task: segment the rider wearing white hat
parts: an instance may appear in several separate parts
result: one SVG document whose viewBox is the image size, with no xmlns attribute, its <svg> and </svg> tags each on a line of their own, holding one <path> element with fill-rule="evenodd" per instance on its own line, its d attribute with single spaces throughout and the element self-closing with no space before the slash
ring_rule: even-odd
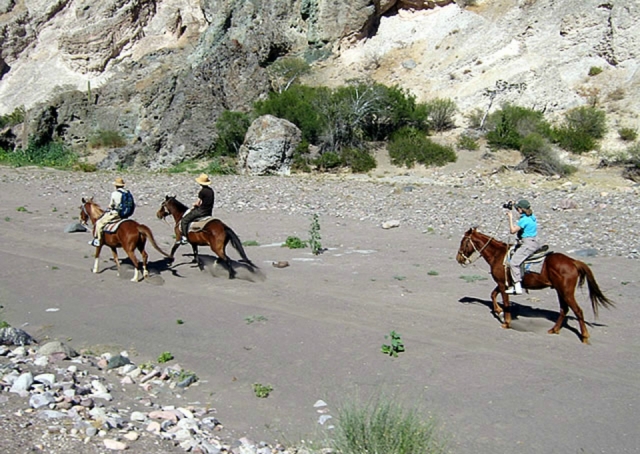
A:
<svg viewBox="0 0 640 454">
<path fill-rule="evenodd" d="M 182 217 L 180 224 L 182 236 L 180 241 L 182 245 L 187 243 L 187 235 L 189 223 L 194 221 L 199 218 L 208 216 L 212 216 L 215 197 L 214 190 L 210 187 L 212 182 L 207 174 L 202 173 L 202 174 L 194 180 L 201 186 L 197 199 L 190 210 Z"/>
<path fill-rule="evenodd" d="M 102 241 L 103 232 L 104 228 L 108 223 L 116 221 L 120 219 L 120 217 L 117 209 L 120 205 L 122 198 L 122 190 L 125 186 L 125 182 L 121 177 L 117 177 L 113 183 L 116 189 L 112 193 L 108 207 L 104 214 L 95 222 L 95 236 L 93 240 L 89 242 L 89 244 L 96 247 L 100 245 Z"/>
</svg>

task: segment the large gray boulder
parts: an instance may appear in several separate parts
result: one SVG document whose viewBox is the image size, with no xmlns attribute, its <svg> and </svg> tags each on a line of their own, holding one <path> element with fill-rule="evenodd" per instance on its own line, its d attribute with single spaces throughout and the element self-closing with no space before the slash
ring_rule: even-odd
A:
<svg viewBox="0 0 640 454">
<path fill-rule="evenodd" d="M 286 175 L 290 174 L 294 152 L 301 140 L 301 132 L 297 126 L 287 120 L 270 115 L 265 115 L 256 119 L 249 128 L 245 136 L 245 140 L 239 151 L 238 166 L 240 173 L 254 175 L 268 175 L 273 174 Z"/>
</svg>

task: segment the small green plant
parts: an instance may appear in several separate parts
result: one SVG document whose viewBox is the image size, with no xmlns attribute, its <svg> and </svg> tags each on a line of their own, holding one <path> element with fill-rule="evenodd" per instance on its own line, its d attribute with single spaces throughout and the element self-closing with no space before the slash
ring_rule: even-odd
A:
<svg viewBox="0 0 640 454">
<path fill-rule="evenodd" d="M 127 143 L 125 139 L 118 131 L 108 130 L 96 130 L 89 138 L 88 143 L 91 148 L 119 148 L 124 147 Z"/>
<path fill-rule="evenodd" d="M 488 278 L 484 276 L 476 275 L 461 275 L 460 278 L 461 279 L 465 280 L 467 283 L 471 283 L 476 281 L 487 280 Z"/>
<path fill-rule="evenodd" d="M 25 212 L 29 211 L 23 206 L 21 206 L 16 208 L 16 211 L 21 212 Z"/>
<path fill-rule="evenodd" d="M 181 319 L 177 319 L 176 323 L 179 325 L 185 324 L 183 323 L 185 322 Z"/>
<path fill-rule="evenodd" d="M 51 269 L 54 270 L 59 270 L 59 267 L 55 266 L 52 266 Z"/>
<path fill-rule="evenodd" d="M 638 136 L 637 130 L 636 130 L 632 128 L 623 127 L 618 130 L 618 133 L 621 140 L 630 142 L 635 141 Z"/>
<path fill-rule="evenodd" d="M 259 242 L 255 240 L 249 240 L 242 242 L 242 245 L 246 247 L 249 246 L 259 246 Z"/>
<path fill-rule="evenodd" d="M 458 139 L 457 144 L 457 148 L 459 149 L 471 151 L 475 151 L 479 149 L 479 146 L 476 140 L 472 137 L 466 134 L 462 134 Z"/>
<path fill-rule="evenodd" d="M 252 385 L 254 393 L 258 398 L 267 398 L 272 391 L 273 391 L 273 387 L 270 385 L 264 385 L 260 383 L 256 383 Z"/>
<path fill-rule="evenodd" d="M 141 363 L 139 366 L 140 369 L 143 370 L 149 371 L 154 369 L 154 364 L 150 361 L 146 361 L 148 362 Z"/>
<path fill-rule="evenodd" d="M 593 66 L 589 69 L 588 75 L 592 77 L 593 76 L 595 76 L 603 72 L 603 69 L 599 67 Z"/>
<path fill-rule="evenodd" d="M 393 276 L 394 279 L 400 281 L 404 281 L 406 278 L 406 276 L 398 275 Z"/>
<path fill-rule="evenodd" d="M 440 274 L 437 272 L 438 271 L 432 270 L 427 273 L 430 276 L 437 276 Z"/>
<path fill-rule="evenodd" d="M 265 316 L 259 315 L 255 315 L 247 317 L 244 319 L 247 324 L 251 324 L 255 322 L 264 322 L 268 320 Z"/>
<path fill-rule="evenodd" d="M 317 214 L 314 214 L 312 218 L 309 234 L 309 239 L 308 243 L 314 255 L 319 255 L 322 251 L 321 238 L 320 231 L 319 218 Z"/>
<path fill-rule="evenodd" d="M 388 355 L 395 357 L 400 353 L 405 351 L 405 347 L 400 335 L 393 330 L 389 335 L 385 335 L 385 339 L 389 340 L 391 344 L 383 344 L 381 347 L 381 352 Z"/>
<path fill-rule="evenodd" d="M 7 216 L 8 217 L 6 217 L 3 219 L 7 222 L 10 222 L 11 220 L 11 218 Z"/>
<path fill-rule="evenodd" d="M 307 243 L 298 237 L 292 236 L 288 236 L 283 246 L 283 247 L 287 247 L 291 249 L 298 249 L 305 248 L 307 247 Z"/>
<path fill-rule="evenodd" d="M 0 116 L 0 129 L 6 126 L 14 126 L 24 122 L 24 119 L 26 114 L 26 110 L 24 106 L 16 108 L 11 114 Z"/>
<path fill-rule="evenodd" d="M 337 416 L 338 421 L 331 437 L 331 444 L 332 452 L 347 454 L 379 453 L 390 454 L 443 454 L 448 452 L 446 434 L 442 433 L 434 418 L 421 415 L 417 408 L 404 408 L 397 400 L 384 395 L 378 395 L 367 403 L 361 405 L 351 401 L 339 408 Z"/>
<path fill-rule="evenodd" d="M 170 361 L 174 359 L 174 356 L 169 352 L 163 352 L 158 358 L 158 362 L 162 364 Z"/>
</svg>

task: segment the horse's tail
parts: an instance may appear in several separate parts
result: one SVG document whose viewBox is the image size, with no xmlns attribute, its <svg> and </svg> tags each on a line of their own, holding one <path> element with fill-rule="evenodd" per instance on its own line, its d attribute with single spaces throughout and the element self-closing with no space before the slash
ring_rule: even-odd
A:
<svg viewBox="0 0 640 454">
<path fill-rule="evenodd" d="M 247 256 L 245 252 L 242 244 L 239 238 L 233 230 L 228 226 L 224 224 L 224 229 L 225 233 L 230 239 L 232 245 L 238 252 L 241 255 L 242 259 L 240 262 L 244 262 L 254 268 L 258 268 Z"/>
<path fill-rule="evenodd" d="M 138 224 L 138 232 L 148 238 L 153 247 L 164 256 L 168 258 L 170 255 L 168 254 L 160 248 L 155 239 L 150 228 L 143 224 Z"/>
<path fill-rule="evenodd" d="M 579 279 L 578 286 L 582 287 L 586 279 L 588 285 L 589 295 L 592 305 L 592 309 L 596 318 L 598 317 L 598 311 L 599 305 L 608 309 L 615 307 L 615 303 L 604 295 L 600 289 L 589 266 L 583 262 L 578 260 L 574 260 L 575 265 L 579 274 Z"/>
</svg>

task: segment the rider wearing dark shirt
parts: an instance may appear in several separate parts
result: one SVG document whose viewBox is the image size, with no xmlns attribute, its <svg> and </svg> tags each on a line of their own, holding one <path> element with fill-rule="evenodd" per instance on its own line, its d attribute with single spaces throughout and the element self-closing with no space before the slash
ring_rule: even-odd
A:
<svg viewBox="0 0 640 454">
<path fill-rule="evenodd" d="M 193 208 L 182 217 L 180 224 L 182 234 L 181 243 L 186 245 L 187 241 L 188 224 L 196 220 L 196 219 L 212 215 L 215 197 L 213 189 L 210 187 L 211 181 L 207 175 L 203 173 L 196 180 L 197 183 L 201 185 L 197 201 L 193 204 Z"/>
</svg>

